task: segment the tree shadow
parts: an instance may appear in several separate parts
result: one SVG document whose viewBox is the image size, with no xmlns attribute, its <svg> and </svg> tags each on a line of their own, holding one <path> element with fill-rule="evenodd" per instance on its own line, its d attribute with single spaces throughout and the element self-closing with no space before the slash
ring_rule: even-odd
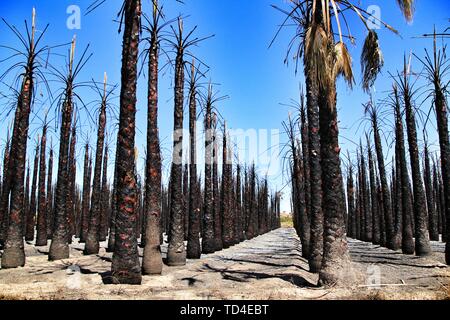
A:
<svg viewBox="0 0 450 320">
<path fill-rule="evenodd" d="M 247 282 L 251 279 L 257 279 L 255 280 L 266 279 L 280 279 L 300 287 L 314 288 L 318 288 L 318 285 L 310 282 L 304 278 L 298 275 L 294 274 L 270 274 L 261 272 L 243 271 L 232 270 L 216 268 L 208 264 L 204 264 L 203 268 L 207 270 L 221 273 L 223 279 L 238 282 Z"/>
<path fill-rule="evenodd" d="M 309 272 L 310 271 L 306 269 L 301 266 L 293 264 L 281 264 L 265 261 L 259 261 L 248 259 L 225 258 L 224 258 L 223 260 L 233 262 L 240 262 L 245 263 L 258 264 L 268 266 L 281 268 L 285 268 L 294 267 L 304 271 Z"/>
</svg>

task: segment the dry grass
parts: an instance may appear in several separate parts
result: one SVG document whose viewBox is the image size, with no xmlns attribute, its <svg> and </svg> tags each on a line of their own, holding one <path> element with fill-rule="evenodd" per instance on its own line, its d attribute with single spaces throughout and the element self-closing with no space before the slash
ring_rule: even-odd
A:
<svg viewBox="0 0 450 320">
<path fill-rule="evenodd" d="M 280 219 L 281 223 L 281 227 L 284 228 L 292 228 L 293 226 L 293 221 L 291 216 L 289 215 L 281 215 Z"/>
</svg>

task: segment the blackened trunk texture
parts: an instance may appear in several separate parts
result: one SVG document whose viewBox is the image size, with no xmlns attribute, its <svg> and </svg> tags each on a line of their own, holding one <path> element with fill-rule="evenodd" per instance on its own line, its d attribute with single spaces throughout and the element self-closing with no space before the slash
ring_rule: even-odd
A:
<svg viewBox="0 0 450 320">
<path fill-rule="evenodd" d="M 405 96 L 404 100 L 405 104 L 406 123 L 410 157 L 410 161 L 413 184 L 413 192 L 414 204 L 413 208 L 415 221 L 415 247 L 416 255 L 421 256 L 430 254 L 431 250 L 429 242 L 429 238 L 427 224 L 427 215 L 425 193 L 421 173 L 419 155 L 419 151 L 417 141 L 417 137 L 416 122 L 412 104 L 411 103 L 411 98 L 408 91 L 405 90 Z"/>
<path fill-rule="evenodd" d="M 353 176 L 353 166 L 350 162 L 347 180 L 347 195 L 348 217 L 348 233 L 349 237 L 355 238 L 356 232 L 355 206 L 355 192 Z"/>
<path fill-rule="evenodd" d="M 85 255 L 89 255 L 98 254 L 100 247 L 99 243 L 101 212 L 101 185 L 102 163 L 104 148 L 106 121 L 106 107 L 107 103 L 106 98 L 106 91 L 103 96 L 98 119 L 97 141 L 95 158 L 94 173 L 92 188 L 91 205 L 90 209 L 88 230 L 84 252 Z"/>
<path fill-rule="evenodd" d="M 292 139 L 291 144 L 291 148 L 293 155 L 293 164 L 294 184 L 295 200 L 294 205 L 296 206 L 297 218 L 297 227 L 298 229 L 302 247 L 302 256 L 308 260 L 310 256 L 310 237 L 311 233 L 310 226 L 307 214 L 307 209 L 305 197 L 305 180 L 303 174 L 303 165 L 301 157 L 301 152 L 297 148 L 294 139 Z"/>
<path fill-rule="evenodd" d="M 162 188 L 161 175 L 161 156 L 158 123 L 158 81 L 159 41 L 157 31 L 152 32 L 149 53 L 149 61 L 148 100 L 147 139 L 146 179 L 144 204 L 145 202 L 144 214 L 146 219 L 145 242 L 142 270 L 144 274 L 161 274 L 163 265 L 162 260 L 160 244 L 160 236 L 161 232 L 160 228 L 161 212 L 161 192 Z"/>
<path fill-rule="evenodd" d="M 46 203 L 47 231 L 47 238 L 49 241 L 52 237 L 53 229 L 53 148 L 52 145 L 50 150 L 49 157 L 48 168 L 47 181 L 47 196 Z"/>
<path fill-rule="evenodd" d="M 217 243 L 215 237 L 215 212 L 213 188 L 212 173 L 213 161 L 217 161 L 214 156 L 213 144 L 212 115 L 212 108 L 211 101 L 209 98 L 206 104 L 205 127 L 205 178 L 204 201 L 203 224 L 202 252 L 205 254 L 209 254 L 216 251 Z M 209 96 L 212 95 L 210 91 Z"/>
<path fill-rule="evenodd" d="M 221 212 L 221 193 L 219 185 L 219 146 L 217 132 L 217 121 L 215 113 L 213 119 L 213 126 L 212 133 L 213 137 L 212 150 L 213 154 L 212 173 L 212 181 L 213 209 L 214 229 L 215 247 L 215 251 L 220 251 L 223 249 L 222 234 L 222 220 L 223 218 Z"/>
<path fill-rule="evenodd" d="M 69 159 L 69 146 L 73 112 L 72 89 L 72 83 L 68 83 L 66 90 L 66 97 L 62 107 L 62 119 L 60 135 L 60 140 L 57 177 L 55 196 L 54 221 L 54 227 L 51 245 L 50 247 L 49 258 L 50 261 L 65 259 L 69 258 L 69 248 L 68 244 L 69 234 L 69 229 L 67 223 L 67 198 L 69 191 L 69 169 L 68 165 Z"/>
<path fill-rule="evenodd" d="M 307 114 L 303 99 L 303 95 L 301 98 L 301 107 L 300 111 L 301 125 L 301 132 L 302 150 L 304 174 L 305 199 L 306 207 L 306 214 L 308 218 L 308 222 L 310 222 L 311 202 L 311 191 L 310 168 L 310 163 L 309 140 L 309 133 L 307 121 Z"/>
<path fill-rule="evenodd" d="M 189 207 L 189 167 L 188 163 L 184 163 L 183 176 L 183 217 L 184 237 L 184 241 L 187 241 L 188 234 L 189 218 L 189 211 L 188 213 Z"/>
<path fill-rule="evenodd" d="M 33 166 L 33 172 L 31 188 L 30 203 L 29 211 L 27 212 L 26 223 L 25 240 L 30 242 L 34 240 L 35 233 L 35 229 L 37 202 L 37 182 L 39 162 L 39 145 L 37 145 L 35 150 L 35 154 Z"/>
<path fill-rule="evenodd" d="M 183 47 L 179 43 L 175 66 L 175 80 L 174 95 L 175 99 L 174 114 L 173 154 L 171 172 L 171 210 L 170 239 L 167 257 L 167 262 L 169 266 L 180 266 L 186 264 L 186 254 L 184 242 L 184 229 L 183 216 L 184 216 L 182 171 L 183 141 L 183 114 L 184 92 L 184 74 Z"/>
<path fill-rule="evenodd" d="M 116 233 L 116 219 L 118 207 L 117 206 L 118 188 L 117 190 L 118 182 L 118 167 L 117 165 L 118 153 L 116 152 L 115 160 L 114 173 L 113 187 L 111 201 L 111 213 L 109 229 L 107 252 L 114 252 Z"/>
<path fill-rule="evenodd" d="M 236 207 L 237 213 L 237 222 L 236 220 L 237 228 L 237 234 L 239 241 L 239 242 L 243 242 L 245 240 L 244 231 L 243 207 L 242 202 L 242 197 L 241 176 L 241 165 L 239 164 L 237 165 L 236 180 L 236 197 L 237 209 Z"/>
<path fill-rule="evenodd" d="M 364 207 L 364 212 L 363 214 L 364 218 L 363 229 L 364 231 L 362 236 L 362 240 L 366 242 L 372 242 L 372 218 L 370 200 L 368 183 L 367 178 L 366 163 L 364 153 L 361 146 L 361 180 L 362 178 L 361 184 L 362 192 Z"/>
<path fill-rule="evenodd" d="M 354 277 L 351 267 L 350 257 L 347 244 L 344 215 L 344 206 L 342 177 L 340 159 L 339 134 L 336 104 L 336 86 L 334 82 L 331 82 L 321 95 L 320 108 L 320 133 L 323 199 L 324 223 L 324 243 L 323 260 L 319 275 L 319 283 L 327 286 L 344 283 L 348 280 Z"/>
<path fill-rule="evenodd" d="M 188 209 L 189 221 L 187 251 L 187 258 L 192 259 L 199 259 L 201 255 L 200 238 L 200 206 L 198 201 L 200 192 L 198 184 L 197 167 L 197 147 L 196 143 L 197 133 L 196 129 L 197 109 L 195 75 L 194 63 L 191 72 L 191 83 L 189 97 L 189 136 L 190 140 L 189 171 L 189 207 Z"/>
<path fill-rule="evenodd" d="M 137 239 L 134 229 L 137 219 L 136 205 L 137 197 L 135 170 L 135 128 L 137 72 L 138 49 L 141 23 L 141 0 L 125 0 L 123 9 L 125 30 L 124 28 L 122 56 L 120 110 L 117 151 L 117 211 L 115 219 L 115 242 L 112 263 L 112 279 L 115 284 L 141 284 L 142 278 L 139 257 Z"/>
<path fill-rule="evenodd" d="M 108 230 L 109 198 L 109 190 L 107 176 L 108 170 L 107 172 L 108 164 L 108 146 L 105 146 L 105 150 L 103 158 L 102 173 L 101 195 L 100 198 L 101 207 L 100 208 L 100 217 L 99 238 L 100 242 L 106 241 L 107 234 Z"/>
<path fill-rule="evenodd" d="M 380 176 L 381 188 L 383 203 L 383 210 L 385 226 L 386 236 L 386 244 L 387 248 L 395 250 L 395 246 L 394 235 L 394 225 L 392 215 L 391 204 L 388 184 L 387 180 L 385 163 L 382 145 L 381 138 L 378 126 L 378 121 L 377 117 L 373 117 L 372 122 L 376 152 L 377 156 L 379 174 Z"/>
<path fill-rule="evenodd" d="M 444 90 L 440 80 L 439 74 L 436 74 L 434 84 L 434 97 L 436 112 L 440 147 L 441 161 L 441 167 L 443 182 L 443 188 L 444 206 L 442 212 L 445 219 L 445 229 L 446 233 L 442 236 L 447 240 L 446 245 L 446 261 L 447 265 L 450 265 L 450 241 L 448 241 L 450 238 L 450 146 L 449 133 L 447 109 L 448 107 L 446 98 L 444 95 Z"/>
<path fill-rule="evenodd" d="M 21 229 L 22 227 L 22 232 L 23 236 L 25 234 L 26 226 L 26 221 L 25 217 L 27 217 L 30 205 L 29 197 L 30 195 L 30 166 L 28 162 L 26 177 L 25 188 L 24 192 L 25 192 L 23 207 L 24 207 L 24 216 L 23 214 L 24 220 L 23 218 Z"/>
<path fill-rule="evenodd" d="M 223 150 L 222 155 L 222 180 L 221 184 L 222 188 L 221 195 L 221 204 L 222 226 L 222 241 L 224 249 L 228 248 L 233 245 L 232 234 L 232 228 L 233 228 L 231 215 L 231 211 L 229 206 L 230 200 L 231 181 L 229 181 L 229 177 L 228 154 L 227 137 L 226 128 L 224 128 L 223 137 L 223 142 L 222 146 Z"/>
<path fill-rule="evenodd" d="M 90 200 L 91 186 L 91 166 L 90 162 L 91 162 L 89 155 L 89 145 L 86 143 L 85 148 L 84 164 L 83 177 L 83 189 L 82 194 L 81 217 L 80 240 L 80 242 L 85 242 L 87 235 L 89 223 Z"/>
<path fill-rule="evenodd" d="M 321 151 L 319 131 L 319 108 L 318 99 L 319 91 L 317 79 L 313 72 L 305 72 L 306 75 L 307 103 L 308 131 L 309 135 L 309 156 L 310 178 L 311 189 L 310 192 L 310 199 L 311 203 L 310 208 L 311 234 L 310 241 L 311 245 L 309 263 L 310 272 L 318 273 L 321 267 L 323 251 L 323 227 L 324 221 L 322 207 L 322 180 L 321 157 Z"/>
<path fill-rule="evenodd" d="M 39 173 L 38 190 L 38 210 L 37 227 L 36 246 L 47 246 L 47 222 L 46 213 L 47 212 L 46 205 L 46 190 L 45 186 L 46 180 L 46 140 L 47 126 L 45 123 L 44 125 L 40 145 Z"/>
<path fill-rule="evenodd" d="M 67 212 L 68 236 L 68 243 L 71 244 L 73 236 L 76 234 L 76 221 L 75 208 L 76 186 L 76 137 L 76 127 L 75 116 L 74 119 L 74 123 L 72 127 L 71 139 L 69 151 L 68 174 L 68 183 L 67 206 L 66 210 Z"/>
<path fill-rule="evenodd" d="M 397 88 L 394 88 L 395 104 L 396 132 L 396 150 L 399 163 L 400 178 L 402 211 L 402 252 L 405 254 L 415 254 L 412 223 L 412 214 L 413 210 L 410 199 L 411 198 L 409 176 L 407 165 L 405 146 L 404 128 L 401 113 Z"/>
<path fill-rule="evenodd" d="M 372 243 L 376 245 L 380 245 L 380 225 L 379 212 L 377 196 L 377 191 L 375 177 L 375 167 L 373 157 L 372 150 L 368 142 L 368 152 L 369 172 L 370 194 L 371 199 L 372 219 Z"/>
<path fill-rule="evenodd" d="M 432 178 L 430 162 L 429 151 L 427 142 L 425 142 L 424 158 L 424 177 L 426 194 L 427 198 L 428 218 L 429 232 L 430 236 L 430 240 L 435 241 L 439 241 L 439 234 L 437 220 L 436 203 L 433 189 Z"/>
<path fill-rule="evenodd" d="M 22 82 L 21 90 L 19 94 L 16 110 L 8 164 L 8 182 L 3 195 L 6 195 L 6 202 L 3 203 L 4 200 L 2 196 L 2 203 L 4 215 L 8 214 L 8 197 L 10 192 L 10 199 L 9 214 L 8 219 L 4 218 L 7 222 L 6 240 L 1 262 L 2 269 L 21 267 L 25 265 L 25 257 L 22 227 L 24 216 L 23 212 L 24 208 L 24 191 L 25 163 L 29 125 L 29 118 L 31 110 L 31 102 L 33 98 L 33 81 L 34 49 L 33 44 L 25 71 Z"/>
<path fill-rule="evenodd" d="M 386 235 L 386 228 L 384 212 L 383 203 L 382 193 L 381 184 L 379 176 L 379 174 L 376 174 L 377 197 L 378 207 L 380 220 L 379 218 L 380 224 L 379 226 L 380 230 L 380 244 L 382 247 L 386 247 L 387 242 Z"/>
<path fill-rule="evenodd" d="M 9 198 L 11 178 L 8 168 L 9 169 L 10 142 L 9 131 L 8 133 L 5 149 L 4 148 L 3 167 L 3 173 L 1 194 L 0 203 L 0 246 L 3 246 L 6 237 L 7 229 L 9 218 Z M 29 193 L 25 193 L 27 199 Z M 28 203 L 28 202 L 24 202 L 24 207 Z M 28 179 L 29 181 L 29 174 L 27 174 Z M 28 209 L 28 204 L 26 206 Z M 22 220 L 25 221 L 25 219 Z"/>
<path fill-rule="evenodd" d="M 402 216 L 403 214 L 402 205 L 401 198 L 402 200 L 401 181 L 401 170 L 400 159 L 395 155 L 395 161 L 393 158 L 392 175 L 393 182 L 392 193 L 392 201 L 393 213 L 395 216 L 395 222 L 394 235 L 395 247 L 396 249 L 401 248 L 402 238 L 402 232 L 403 226 L 402 228 L 403 220 Z M 396 155 L 398 154 L 397 147 L 396 145 Z"/>
</svg>

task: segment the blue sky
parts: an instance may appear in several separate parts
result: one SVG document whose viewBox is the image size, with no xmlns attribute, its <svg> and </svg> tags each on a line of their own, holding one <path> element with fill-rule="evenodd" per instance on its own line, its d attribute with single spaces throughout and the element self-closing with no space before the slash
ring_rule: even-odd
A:
<svg viewBox="0 0 450 320">
<path fill-rule="evenodd" d="M 185 5 L 171 0 L 161 1 L 165 7 L 166 17 L 172 18 L 182 14 L 187 17 L 185 21 L 186 29 L 198 25 L 197 36 L 206 36 L 214 34 L 214 38 L 205 41 L 191 51 L 210 67 L 208 78 L 217 84 L 221 95 L 228 95 L 230 99 L 220 102 L 217 106 L 231 128 L 250 129 L 282 129 L 281 123 L 286 119 L 290 108 L 280 105 L 298 97 L 299 84 L 303 82 L 302 67 L 295 76 L 293 62 L 287 67 L 283 63 L 287 45 L 294 32 L 294 28 L 287 28 L 282 32 L 273 46 L 269 49 L 269 45 L 284 17 L 281 13 L 271 8 L 271 4 L 287 7 L 286 0 L 229 0 L 225 1 L 185 0 Z M 30 19 L 32 6 L 36 7 L 38 29 L 51 24 L 43 42 L 49 45 L 68 43 L 77 34 L 77 57 L 89 42 L 93 56 L 80 75 L 79 81 L 102 80 L 104 71 L 108 72 L 109 83 L 120 83 L 121 51 L 122 34 L 118 34 L 118 24 L 115 20 L 121 2 L 109 0 L 94 12 L 83 16 L 91 0 L 23 0 L 14 2 L 4 1 L 0 2 L 0 16 L 23 31 L 23 19 Z M 376 82 L 375 100 L 385 98 L 392 82 L 388 74 L 401 68 L 404 53 L 408 54 L 412 51 L 423 56 L 423 47 L 430 47 L 432 41 L 412 38 L 432 31 L 433 25 L 441 31 L 449 26 L 450 3 L 445 0 L 430 1 L 418 0 L 414 22 L 408 25 L 401 15 L 395 1 L 370 1 L 361 1 L 361 7 L 366 8 L 370 5 L 379 5 L 381 9 L 381 18 L 399 30 L 401 37 L 395 35 L 385 29 L 379 30 L 380 43 L 384 53 L 385 63 L 383 73 Z M 363 116 L 362 104 L 369 98 L 357 85 L 352 92 L 341 80 L 338 85 L 338 103 L 343 149 L 352 151 L 356 148 L 349 140 L 357 142 L 364 129 L 357 125 Z M 166 68 L 160 83 L 160 133 L 167 165 L 170 156 L 173 107 L 172 72 Z M 136 144 L 142 156 L 144 152 L 146 123 L 146 78 L 140 77 L 138 91 L 138 128 Z M 366 31 L 355 17 L 348 16 L 351 31 L 357 40 L 356 46 L 348 45 L 354 60 L 354 71 L 358 85 L 360 81 L 359 57 Z M 69 30 L 65 22 L 69 16 L 66 11 L 70 5 L 77 5 L 82 9 L 81 30 Z M 19 43 L 2 22 L 0 28 L 0 44 L 18 47 Z M 95 136 L 95 126 L 82 111 L 79 119 L 84 132 Z M 32 117 L 30 152 L 34 149 L 36 130 L 41 123 L 38 117 Z M 271 177 L 272 188 L 281 188 L 286 182 L 280 174 Z M 92 90 L 80 89 L 86 103 L 98 98 Z M 62 67 L 65 58 L 56 55 L 51 57 L 51 63 L 56 67 Z M 34 114 L 42 115 L 45 108 L 49 108 L 49 102 L 36 104 Z M 9 119 L 2 114 L 0 134 L 4 137 Z M 82 143 L 78 144 L 78 171 L 82 171 Z M 429 127 L 431 143 L 435 143 L 436 136 L 431 122 Z M 151 0 L 143 0 L 144 11 L 149 12 Z M 413 71 L 420 72 L 422 67 L 413 59 Z M 7 50 L 0 48 L 0 61 L 9 54 Z M 90 104 L 92 116 L 96 118 L 95 110 L 98 106 Z M 0 63 L 0 73 L 7 68 L 7 63 Z M 66 54 L 67 48 L 54 50 L 61 54 Z M 59 88 L 60 84 L 51 81 L 52 88 Z M 288 210 L 289 204 L 287 196 L 283 208 Z M 55 145 L 59 134 L 52 132 Z M 0 92 L 5 92 L 5 85 L 0 84 Z M 423 106 L 424 111 L 429 108 L 429 103 Z M 2 112 L 6 102 L 2 99 Z M 90 144 L 95 146 L 95 141 L 91 138 Z M 3 150 L 4 138 L 0 144 Z M 115 141 L 115 133 L 110 140 Z M 142 169 L 142 160 L 138 166 Z M 282 136 L 281 143 L 286 140 Z"/>
</svg>

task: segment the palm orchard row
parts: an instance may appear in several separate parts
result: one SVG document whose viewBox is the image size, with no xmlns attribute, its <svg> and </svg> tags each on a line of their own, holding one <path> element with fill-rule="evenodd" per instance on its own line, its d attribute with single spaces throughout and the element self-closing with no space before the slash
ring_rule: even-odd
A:
<svg viewBox="0 0 450 320">
<path fill-rule="evenodd" d="M 390 74 L 393 84 L 389 99 L 378 104 L 372 101 L 364 106 L 371 129 L 366 135 L 365 147 L 361 144 L 354 161 L 349 155 L 347 181 L 345 185 L 342 175 L 338 128 L 336 82 L 341 75 L 351 88 L 354 84 L 351 57 L 344 41 L 355 42 L 347 23 L 348 15 L 355 14 L 367 30 L 361 57 L 363 90 L 370 92 L 383 65 L 383 61 L 377 33 L 369 27 L 368 20 L 375 18 L 353 1 L 344 0 L 308 1 L 292 1 L 288 9 L 275 7 L 287 16 L 280 29 L 294 25 L 296 29 L 295 36 L 289 44 L 288 55 L 293 53 L 297 63 L 302 57 L 307 91 L 302 93 L 296 116 L 284 123 L 289 140 L 290 172 L 295 227 L 301 239 L 303 256 L 308 259 L 311 272 L 319 273 L 319 282 L 326 285 L 349 283 L 355 280 L 348 249 L 347 236 L 374 243 L 395 250 L 401 249 L 405 254 L 429 255 L 431 251 L 429 239 L 438 240 L 441 232 L 444 240 L 448 239 L 450 216 L 450 152 L 446 95 L 446 76 L 449 66 L 445 53 L 436 47 L 436 34 L 434 52 L 423 57 L 416 57 L 426 72 L 426 79 L 437 122 L 441 157 L 430 155 L 429 146 L 425 141 L 423 164 L 420 159 L 415 98 L 417 91 L 411 78 L 410 65 L 405 61 L 405 67 L 396 74 Z M 387 111 L 394 118 L 395 151 L 391 167 L 386 165 L 385 158 L 388 153 L 383 148 L 381 136 L 382 117 Z M 414 9 L 414 0 L 396 1 L 407 20 L 412 20 Z M 447 241 L 446 260 L 450 264 L 450 245 Z M 377 21 L 396 34 L 395 29 L 382 21 Z M 346 36 L 344 27 L 348 28 Z"/>
<path fill-rule="evenodd" d="M 3 162 L 0 209 L 0 240 L 3 246 L 2 268 L 13 268 L 25 265 L 24 241 L 36 241 L 35 246 L 44 246 L 51 240 L 49 260 L 69 259 L 69 246 L 74 235 L 85 243 L 84 255 L 99 254 L 100 242 L 108 240 L 107 250 L 113 252 L 112 283 L 141 284 L 142 274 L 161 274 L 163 264 L 160 245 L 164 242 L 164 234 L 168 235 L 167 264 L 171 266 L 185 265 L 187 258 L 199 259 L 202 253 L 207 254 L 221 250 L 279 227 L 280 193 L 270 193 L 267 179 L 258 178 L 255 165 L 249 166 L 233 165 L 234 154 L 224 121 L 222 131 L 215 105 L 221 100 L 209 84 L 205 94 L 200 81 L 204 76 L 203 63 L 188 62 L 192 56 L 188 49 L 206 39 L 194 37 L 195 29 L 185 33 L 182 19 L 166 20 L 161 6 L 154 0 L 150 16 L 143 15 L 140 0 L 125 0 L 120 13 L 123 30 L 123 36 L 119 123 L 112 185 L 108 183 L 109 146 L 106 142 L 107 108 L 111 108 L 110 99 L 115 88 L 107 84 L 106 73 L 104 83 L 92 85 L 100 97 L 96 145 L 93 157 L 88 142 L 84 147 L 83 181 L 80 186 L 76 180 L 76 159 L 77 131 L 75 110 L 76 102 L 80 100 L 78 76 L 90 57 L 86 49 L 77 61 L 75 54 L 76 41 L 72 40 L 67 73 L 49 66 L 64 86 L 57 103 L 61 113 L 59 148 L 55 184 L 53 183 L 54 151 L 52 145 L 47 160 L 47 113 L 36 148 L 32 169 L 30 163 L 26 166 L 28 131 L 37 82 L 44 79 L 43 69 L 50 65 L 43 56 L 50 48 L 40 44 L 47 27 L 40 37 L 35 37 L 35 12 L 24 37 L 15 27 L 7 24 L 25 46 L 24 61 L 15 66 L 22 69 L 19 81 L 21 85 L 16 94 L 14 123 L 11 137 L 7 139 Z M 158 89 L 160 53 L 163 41 L 174 53 L 174 133 L 172 161 L 168 186 L 162 185 L 162 163 L 158 127 Z M 135 146 L 136 116 L 136 93 L 140 52 L 144 39 L 149 45 L 142 51 L 148 70 L 148 109 L 145 172 L 141 177 L 136 168 L 137 151 Z M 199 174 L 197 164 L 196 125 L 199 109 L 204 116 L 205 162 L 203 179 Z M 188 100 L 189 126 L 189 159 L 183 165 L 183 125 L 185 100 Z M 139 259 L 138 239 L 144 249 L 142 266 Z M 222 150 L 222 167 L 219 171 L 219 150 L 221 144 Z M 185 99 L 185 83 L 189 89 Z M 146 34 L 148 38 L 142 39 L 140 34 Z M 141 23 L 142 15 L 147 23 Z"/>
</svg>

